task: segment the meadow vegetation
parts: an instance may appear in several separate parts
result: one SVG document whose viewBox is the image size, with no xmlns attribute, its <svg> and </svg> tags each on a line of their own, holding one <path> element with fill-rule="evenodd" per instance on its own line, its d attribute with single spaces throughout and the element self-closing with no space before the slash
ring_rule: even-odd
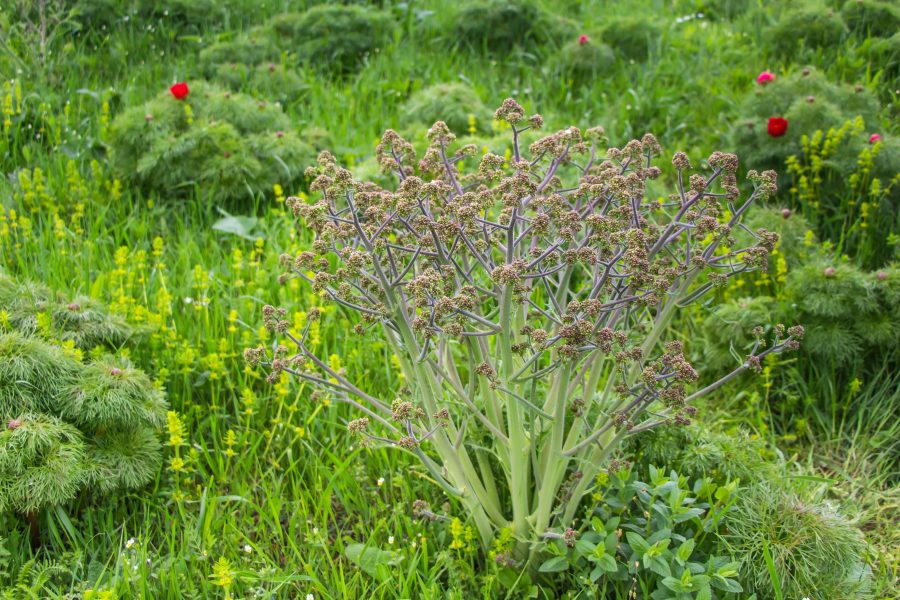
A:
<svg viewBox="0 0 900 600">
<path fill-rule="evenodd" d="M 0 10 L 0 598 L 729 598 L 785 599 L 898 598 L 900 490 L 900 181 L 898 8 L 882 0 L 804 0 L 785 4 L 739 0 L 318 2 L 303 0 L 7 0 Z"/>
</svg>

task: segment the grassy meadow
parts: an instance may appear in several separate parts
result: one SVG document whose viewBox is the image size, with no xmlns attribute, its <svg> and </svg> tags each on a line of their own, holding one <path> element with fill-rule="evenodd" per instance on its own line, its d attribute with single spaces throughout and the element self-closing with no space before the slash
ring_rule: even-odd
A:
<svg viewBox="0 0 900 600">
<path fill-rule="evenodd" d="M 74 311 L 90 299 L 128 327 L 127 339 L 104 347 L 146 373 L 168 401 L 166 421 L 155 426 L 161 457 L 144 485 L 100 492 L 89 487 L 27 513 L 3 504 L 4 485 L 14 486 L 0 445 L 0 546 L 0 598 L 753 598 L 898 598 L 900 403 L 900 148 L 898 121 L 900 11 L 891 2 L 692 0 L 458 2 L 423 0 L 346 3 L 356 12 L 324 14 L 324 20 L 287 20 L 322 3 L 300 0 L 134 0 L 5 0 L 0 3 L 0 277 L 43 285 Z M 354 334 L 360 316 L 329 301 L 300 278 L 280 283 L 279 255 L 308 251 L 316 236 L 294 218 L 285 198 L 316 199 L 304 170 L 326 148 L 357 177 L 388 185 L 374 158 L 383 130 L 394 128 L 424 153 L 431 122 L 444 118 L 462 141 L 510 159 L 509 128 L 491 117 L 507 96 L 544 117 L 546 131 L 603 126 L 612 148 L 652 132 L 662 147 L 662 178 L 648 189 L 661 199 L 673 189 L 672 153 L 683 150 L 697 166 L 714 151 L 738 153 L 742 186 L 748 168 L 777 170 L 780 190 L 746 216 L 750 228 L 767 227 L 782 235 L 765 271 L 739 275 L 670 322 L 665 336 L 679 340 L 702 378 L 723 375 L 745 358 L 755 325 L 802 323 L 808 332 L 799 352 L 768 356 L 757 374 L 744 374 L 702 399 L 692 423 L 631 437 L 615 459 L 628 466 L 602 474 L 582 504 L 600 523 L 584 519 L 574 529 L 614 535 L 613 513 L 626 531 L 654 532 L 653 509 L 629 510 L 626 480 L 657 481 L 663 499 L 675 485 L 711 515 L 670 522 L 655 540 L 688 538 L 735 567 L 709 595 L 664 581 L 656 569 L 630 566 L 629 552 L 613 544 L 611 575 L 595 575 L 559 535 L 508 561 L 502 537 L 483 547 L 463 504 L 436 484 L 434 473 L 411 452 L 388 444 L 365 445 L 347 426 L 359 414 L 349 405 L 315 393 L 309 382 L 245 363 L 244 349 L 277 342 L 264 325 L 264 305 L 284 307 L 289 327 L 334 370 L 389 404 L 407 380 L 394 350 L 379 337 Z M 29 331 L 84 364 L 102 351 L 65 342 L 40 308 Z M 831 564 L 856 565 L 860 584 L 808 590 Z M 0 345 L 0 417 L 11 424 L 20 415 L 4 404 L 15 359 Z M 0 290 L 0 333 L 18 331 L 14 311 Z M 412 504 L 421 498 L 439 518 L 416 518 Z M 788 119 L 787 135 L 773 136 L 768 116 Z M 191 89 L 180 101 L 168 89 L 178 81 Z M 509 10 L 495 21 L 476 10 Z"/>
</svg>

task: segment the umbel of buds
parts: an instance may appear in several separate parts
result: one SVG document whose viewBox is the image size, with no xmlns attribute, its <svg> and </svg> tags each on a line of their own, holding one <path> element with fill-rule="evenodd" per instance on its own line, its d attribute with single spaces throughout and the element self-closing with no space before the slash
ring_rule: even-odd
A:
<svg viewBox="0 0 900 600">
<path fill-rule="evenodd" d="M 519 544 L 517 556 L 540 546 L 547 532 L 569 532 L 598 472 L 621 465 L 617 452 L 626 438 L 657 427 L 687 424 L 695 412 L 691 402 L 759 364 L 767 355 L 796 347 L 799 328 L 753 349 L 752 354 L 721 380 L 699 385 L 700 376 L 687 360 L 681 343 L 662 339 L 676 311 L 741 273 L 765 268 L 778 236 L 762 229 L 751 233 L 740 222 L 754 201 L 768 199 L 776 190 L 775 172 L 748 172 L 749 191 L 738 190 L 738 158 L 718 151 L 697 167 L 680 151 L 668 166 L 671 195 L 648 198 L 647 183 L 664 175 L 654 162 L 662 150 L 652 134 L 618 148 L 606 148 L 603 128 L 567 128 L 539 138 L 543 120 L 508 98 L 494 114 L 511 132 L 509 159 L 455 143 L 455 135 L 440 120 L 428 130 L 429 145 L 422 156 L 395 131 L 386 131 L 376 151 L 380 167 L 397 178 L 392 189 L 356 179 L 326 151 L 309 170 L 313 201 L 290 197 L 286 206 L 317 237 L 308 251 L 282 257 L 282 281 L 301 277 L 325 299 L 360 314 L 359 335 L 380 337 L 399 360 L 406 384 L 388 402 L 314 354 L 307 331 L 293 331 L 280 308 L 265 307 L 265 325 L 284 340 L 272 354 L 262 347 L 246 352 L 247 359 L 311 383 L 361 412 L 348 428 L 367 442 L 415 453 L 446 492 L 460 498 L 486 546 L 500 528 L 511 527 Z M 752 242 L 737 244 L 738 227 Z"/>
</svg>

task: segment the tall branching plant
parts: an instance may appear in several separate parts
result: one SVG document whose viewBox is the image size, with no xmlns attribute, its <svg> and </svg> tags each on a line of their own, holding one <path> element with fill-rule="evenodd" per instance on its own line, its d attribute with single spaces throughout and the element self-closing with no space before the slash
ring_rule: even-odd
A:
<svg viewBox="0 0 900 600">
<path fill-rule="evenodd" d="M 473 146 L 450 151 L 455 138 L 442 121 L 429 129 L 430 146 L 417 164 L 414 148 L 394 131 L 386 131 L 376 152 L 382 168 L 398 176 L 396 191 L 356 180 L 327 153 L 320 154 L 311 189 L 321 197 L 312 203 L 290 197 L 288 205 L 317 236 L 310 251 L 282 256 L 287 278 L 306 279 L 323 297 L 360 314 L 357 335 L 379 335 L 397 356 L 406 382 L 393 398 L 377 397 L 311 351 L 307 331 L 292 331 L 284 309 L 265 306 L 264 323 L 285 342 L 246 350 L 248 361 L 270 366 L 272 382 L 287 372 L 354 406 L 362 414 L 348 424 L 365 442 L 399 447 L 417 455 L 443 489 L 463 502 L 486 546 L 499 528 L 512 528 L 519 556 L 573 524 L 581 502 L 601 470 L 615 469 L 623 440 L 651 428 L 689 423 L 694 411 L 690 402 L 759 364 L 766 355 L 797 347 L 803 328 L 777 326 L 774 342 L 759 342 L 739 367 L 716 382 L 697 386 L 698 374 L 684 357 L 682 342 L 661 340 L 677 310 L 740 273 L 764 267 L 778 235 L 759 229 L 752 246 L 730 249 L 731 235 L 752 203 L 775 192 L 775 172 L 749 173 L 754 190 L 743 199 L 736 185 L 737 157 L 717 152 L 708 158 L 709 173 L 694 172 L 684 153 L 674 155 L 676 190 L 665 200 L 647 199 L 647 185 L 662 174 L 651 162 L 662 151 L 652 135 L 606 150 L 602 129 L 563 129 L 522 148 L 522 134 L 544 124 L 539 114 L 527 118 L 521 106 L 508 98 L 494 115 L 512 131 L 511 159 L 484 153 L 475 169 L 464 168 L 477 149 Z M 426 517 L 434 514 L 419 500 L 413 512 Z"/>
</svg>

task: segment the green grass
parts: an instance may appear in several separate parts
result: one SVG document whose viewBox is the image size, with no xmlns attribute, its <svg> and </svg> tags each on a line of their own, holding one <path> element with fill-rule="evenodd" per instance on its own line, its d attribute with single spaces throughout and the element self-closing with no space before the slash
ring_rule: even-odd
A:
<svg viewBox="0 0 900 600">
<path fill-rule="evenodd" d="M 44 546 L 33 552 L 22 520 L 0 516 L 0 589 L 12 598 L 27 597 L 25 589 L 38 583 L 37 597 L 82 597 L 86 589 L 116 589 L 116 597 L 175 598 L 225 597 L 212 578 L 214 562 L 225 556 L 235 575 L 229 590 L 234 597 L 335 598 L 435 598 L 503 594 L 490 564 L 475 564 L 481 579 L 472 579 L 450 546 L 446 526 L 412 520 L 411 502 L 425 497 L 434 508 L 447 501 L 418 462 L 399 449 L 361 450 L 347 433 L 348 407 L 315 404 L 300 384 L 268 386 L 261 374 L 244 369 L 241 350 L 257 342 L 263 303 L 302 309 L 319 302 L 306 287 L 279 287 L 277 255 L 301 249 L 310 237 L 293 227 L 271 193 L 244 204 L 220 206 L 231 213 L 257 216 L 259 243 L 212 230 L 220 204 L 199 188 L 188 201 L 142 196 L 135 190 L 117 188 L 104 154 L 106 102 L 110 118 L 157 95 L 174 81 L 198 78 L 197 53 L 218 36 L 232 36 L 303 2 L 232 0 L 223 22 L 180 30 L 163 18 L 151 24 L 121 21 L 107 31 L 76 34 L 63 22 L 44 65 L 16 35 L 14 10 L 0 10 L 0 67 L 21 86 L 25 108 L 0 139 L 0 207 L 0 270 L 74 294 L 86 294 L 106 302 L 137 325 L 152 324 L 152 332 L 130 350 L 132 357 L 165 385 L 171 408 L 183 416 L 187 431 L 187 467 L 180 473 L 167 466 L 147 489 L 107 498 L 87 497 L 43 514 Z M 338 157 L 353 164 L 367 158 L 384 128 L 408 128 L 401 108 L 414 91 L 437 83 L 465 82 L 492 108 L 510 94 L 554 127 L 603 125 L 617 147 L 647 131 L 655 133 L 668 153 L 681 149 L 694 156 L 724 150 L 742 99 L 753 91 L 755 74 L 765 69 L 782 74 L 812 63 L 836 80 L 867 86 L 884 102 L 882 133 L 896 133 L 897 81 L 856 51 L 865 40 L 849 35 L 839 47 L 800 52 L 788 62 L 771 58 L 762 29 L 779 18 L 768 2 L 741 2 L 753 10 L 733 20 L 704 18 L 677 22 L 674 18 L 695 12 L 695 2 L 648 0 L 544 3 L 573 24 L 564 44 L 584 33 L 595 36 L 609 14 L 662 14 L 662 34 L 645 63 L 619 57 L 602 79 L 576 86 L 562 77 L 553 43 L 491 55 L 455 48 L 451 35 L 457 2 L 432 0 L 387 6 L 400 25 L 394 41 L 368 59 L 358 73 L 336 77 L 313 69 L 297 71 L 306 91 L 284 106 L 296 130 L 312 127 L 328 130 Z M 881 586 L 889 598 L 898 560 L 883 536 L 897 510 L 896 447 L 873 439 L 896 439 L 896 420 L 882 423 L 879 417 L 898 405 L 897 395 L 884 388 L 871 390 L 872 408 L 855 412 L 857 421 L 827 419 L 827 440 L 810 439 L 795 447 L 801 462 L 826 446 L 827 468 L 810 458 L 809 469 L 841 472 L 839 489 L 874 525 Z M 320 326 L 320 355 L 339 355 L 342 368 L 386 393 L 396 384 L 397 372 L 384 348 L 359 346 L 350 334 L 352 317 L 333 310 Z M 398 559 L 384 580 L 347 560 L 345 549 L 354 542 L 393 552 Z M 28 199 L 18 188 L 20 170 L 41 170 L 48 194 Z M 871 461 L 860 467 L 857 449 Z M 546 587 L 540 597 L 558 597 Z"/>
</svg>

